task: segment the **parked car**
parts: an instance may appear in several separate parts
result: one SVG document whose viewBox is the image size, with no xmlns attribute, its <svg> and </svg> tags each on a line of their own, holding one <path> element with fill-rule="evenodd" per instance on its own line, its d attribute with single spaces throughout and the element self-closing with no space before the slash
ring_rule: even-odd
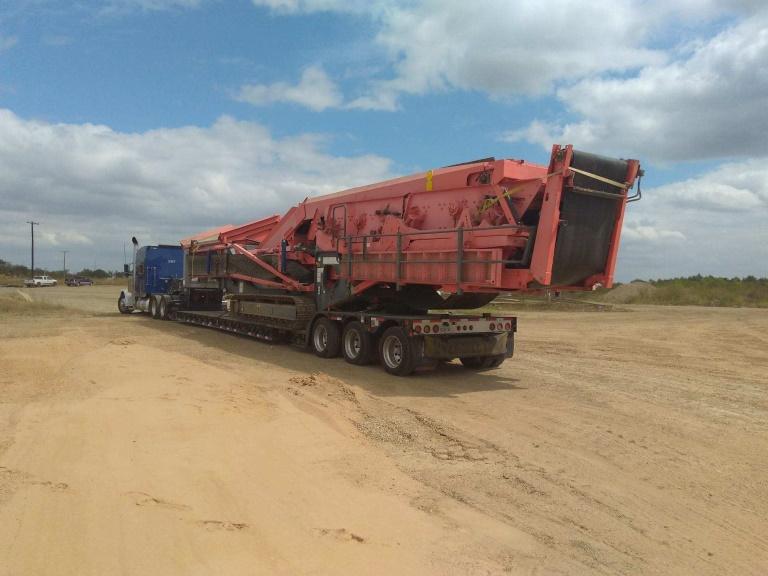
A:
<svg viewBox="0 0 768 576">
<path fill-rule="evenodd" d="M 66 286 L 85 286 L 85 285 L 89 286 L 93 285 L 93 281 L 89 278 L 85 277 L 74 276 L 76 277 L 70 277 L 65 280 Z"/>
<path fill-rule="evenodd" d="M 35 276 L 32 278 L 24 281 L 24 285 L 27 287 L 36 287 L 55 286 L 57 285 L 57 281 L 49 276 L 45 275 Z"/>
</svg>

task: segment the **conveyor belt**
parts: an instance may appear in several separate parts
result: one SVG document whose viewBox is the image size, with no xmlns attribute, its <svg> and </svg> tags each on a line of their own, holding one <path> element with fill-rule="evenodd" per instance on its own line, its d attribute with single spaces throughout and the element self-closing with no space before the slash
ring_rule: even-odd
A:
<svg viewBox="0 0 768 576">
<path fill-rule="evenodd" d="M 617 211 L 620 207 L 621 198 L 626 192 L 612 184 L 576 173 L 573 180 L 573 188 L 564 189 L 560 212 L 561 225 L 557 237 L 552 275 L 552 286 L 581 285 L 588 277 L 604 272 L 617 217 Z M 622 183 L 626 180 L 629 162 L 573 150 L 572 167 Z"/>
</svg>

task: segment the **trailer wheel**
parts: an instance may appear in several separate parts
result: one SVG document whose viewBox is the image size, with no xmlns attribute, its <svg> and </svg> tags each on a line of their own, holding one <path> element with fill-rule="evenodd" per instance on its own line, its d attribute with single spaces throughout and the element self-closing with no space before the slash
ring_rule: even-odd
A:
<svg viewBox="0 0 768 576">
<path fill-rule="evenodd" d="M 406 376 L 412 373 L 415 368 L 415 361 L 413 348 L 409 338 L 404 330 L 398 326 L 392 326 L 385 331 L 380 340 L 379 345 L 379 354 L 383 367 L 388 373 L 399 376 Z"/>
<path fill-rule="evenodd" d="M 121 293 L 121 294 L 118 299 L 118 309 L 121 314 L 130 314 L 132 311 L 132 309 L 126 306 L 125 301 L 125 295 Z"/>
<path fill-rule="evenodd" d="M 506 359 L 506 355 L 500 354 L 502 355 L 498 355 L 491 357 L 489 364 L 489 368 L 491 369 L 499 367 Z"/>
<path fill-rule="evenodd" d="M 316 321 L 313 328 L 312 335 L 312 342 L 314 351 L 317 356 L 325 358 L 330 358 L 338 356 L 341 342 L 339 326 L 336 322 L 329 320 L 328 318 L 322 317 Z"/>
<path fill-rule="evenodd" d="M 371 360 L 373 344 L 372 336 L 362 323 L 355 321 L 351 321 L 345 326 L 342 337 L 342 353 L 346 361 L 351 364 L 360 365 L 368 364 Z"/>
<path fill-rule="evenodd" d="M 487 357 L 461 357 L 460 360 L 463 366 L 470 369 L 476 370 L 480 370 L 484 369 Z"/>
</svg>

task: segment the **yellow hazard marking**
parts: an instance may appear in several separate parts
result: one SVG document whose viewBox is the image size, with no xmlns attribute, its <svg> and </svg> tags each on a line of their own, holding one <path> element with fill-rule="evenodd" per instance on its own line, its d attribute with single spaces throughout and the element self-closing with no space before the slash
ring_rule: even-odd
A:
<svg viewBox="0 0 768 576">
<path fill-rule="evenodd" d="M 608 178 L 573 167 L 572 166 L 567 169 L 573 172 L 586 176 L 619 188 L 624 189 L 627 187 L 626 183 L 621 183 Z"/>
<path fill-rule="evenodd" d="M 621 183 L 605 177 L 570 166 L 568 170 L 622 189 L 627 189 L 627 183 Z M 481 214 L 485 212 L 494 205 L 499 202 L 499 197 L 495 196 L 484 201 L 479 210 Z M 518 186 L 510 189 L 502 189 L 502 197 L 510 198 L 515 193 L 525 186 Z M 551 177 L 561 174 L 562 170 L 558 170 L 548 174 L 543 178 L 545 181 Z"/>
<path fill-rule="evenodd" d="M 484 213 L 494 205 L 499 202 L 499 196 L 493 196 L 495 197 L 486 198 L 479 210 L 480 214 Z M 518 191 L 522 189 L 525 186 L 518 186 L 511 189 L 502 188 L 502 196 L 508 198 L 509 198 Z"/>
<path fill-rule="evenodd" d="M 433 172 L 434 171 L 430 170 L 426 173 L 426 191 L 432 191 L 433 189 Z"/>
</svg>

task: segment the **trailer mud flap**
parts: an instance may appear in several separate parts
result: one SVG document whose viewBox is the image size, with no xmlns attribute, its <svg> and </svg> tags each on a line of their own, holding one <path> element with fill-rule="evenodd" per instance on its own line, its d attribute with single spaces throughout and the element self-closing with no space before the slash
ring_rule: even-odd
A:
<svg viewBox="0 0 768 576">
<path fill-rule="evenodd" d="M 507 331 L 496 334 L 489 334 L 466 336 L 424 336 L 424 356 L 433 359 L 451 359 L 459 357 L 492 356 L 501 354 L 508 355 L 508 340 L 511 336 Z"/>
<path fill-rule="evenodd" d="M 560 225 L 557 236 L 552 272 L 551 286 L 581 285 L 592 276 L 604 274 L 614 231 L 623 207 L 625 191 L 613 184 L 576 172 L 573 179 L 573 187 L 565 187 L 560 208 Z M 629 166 L 628 161 L 604 157 L 574 150 L 571 163 L 573 168 L 620 183 L 626 182 Z"/>
</svg>

